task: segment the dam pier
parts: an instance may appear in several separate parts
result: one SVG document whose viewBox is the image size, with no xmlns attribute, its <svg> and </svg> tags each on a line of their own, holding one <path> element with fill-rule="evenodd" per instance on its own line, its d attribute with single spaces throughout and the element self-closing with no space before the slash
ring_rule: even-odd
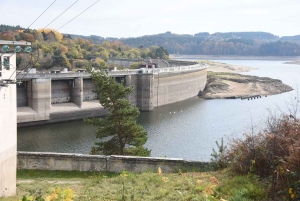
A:
<svg viewBox="0 0 300 201">
<path fill-rule="evenodd" d="M 83 71 L 71 72 L 66 70 L 59 72 L 36 72 L 33 68 L 29 73 L 23 72 L 17 74 L 17 80 L 22 81 L 17 86 L 17 122 L 19 127 L 74 120 L 105 115 L 108 112 L 100 105 L 97 94 L 93 92 L 95 88 L 89 73 Z M 196 62 L 174 61 L 168 61 L 166 65 L 161 67 L 149 66 L 133 70 L 114 70 L 108 72 L 108 76 L 115 78 L 117 82 L 123 81 L 124 85 L 129 86 L 133 86 L 133 91 L 128 98 L 132 104 L 136 105 L 141 111 L 151 111 L 156 107 L 185 100 L 198 95 L 205 87 L 207 79 L 207 66 Z"/>
</svg>

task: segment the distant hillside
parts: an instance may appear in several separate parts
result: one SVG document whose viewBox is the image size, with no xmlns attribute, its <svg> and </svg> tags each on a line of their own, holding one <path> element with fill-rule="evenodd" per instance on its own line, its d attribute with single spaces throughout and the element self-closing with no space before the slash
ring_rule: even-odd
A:
<svg viewBox="0 0 300 201">
<path fill-rule="evenodd" d="M 229 32 L 225 33 L 217 32 L 218 33 L 211 34 L 210 37 L 213 38 L 220 40 L 225 39 L 244 39 L 261 40 L 267 41 L 278 40 L 279 38 L 279 37 L 274 35 L 270 33 L 264 32 Z"/>
<path fill-rule="evenodd" d="M 87 36 L 71 34 L 65 34 L 63 37 L 64 40 L 73 39 L 74 41 L 80 38 L 88 41 L 93 44 L 103 46 L 105 42 L 120 44 L 133 47 L 130 52 L 123 53 L 122 50 L 125 49 L 115 47 L 114 51 L 110 50 L 108 57 L 133 57 L 137 55 L 144 58 L 151 55 L 155 55 L 157 56 L 161 54 L 165 57 L 167 57 L 169 52 L 171 54 L 204 55 L 230 55 L 253 56 L 300 56 L 300 35 L 279 37 L 270 33 L 264 32 L 219 32 L 211 34 L 207 32 L 201 32 L 193 35 L 187 34 L 176 34 L 169 32 L 152 35 L 147 35 L 139 37 L 123 38 L 115 38 L 109 37 L 105 38 L 100 36 L 95 35 Z M 32 33 L 36 30 L 27 30 L 19 26 L 0 25 L 0 39 L 5 40 L 20 40 L 35 41 L 36 39 L 41 42 L 46 42 L 50 41 L 54 43 L 56 39 L 53 36 L 53 32 L 47 33 Z M 103 50 L 97 45 L 96 52 L 93 47 L 87 47 L 90 45 L 85 45 L 85 46 L 80 49 L 69 51 L 66 55 L 68 59 L 72 53 L 72 58 L 88 58 L 92 55 L 100 52 Z M 54 54 L 57 50 L 46 50 Z M 102 48 L 110 48 L 109 46 L 105 45 Z M 81 54 L 77 54 L 76 50 L 80 52 L 83 50 Z"/>
<path fill-rule="evenodd" d="M 204 32 L 197 33 L 193 35 L 185 34 L 176 34 L 169 32 L 152 35 L 147 35 L 139 37 L 123 38 L 119 39 L 115 38 L 104 38 L 100 36 L 80 36 L 72 35 L 72 37 L 79 37 L 92 40 L 97 44 L 100 44 L 104 41 L 119 41 L 124 44 L 138 48 L 147 48 L 151 46 L 163 46 L 171 54 L 181 54 L 194 55 L 198 54 L 203 55 L 220 55 L 263 56 L 300 56 L 300 35 L 294 36 L 287 36 L 279 37 L 270 33 L 264 32 L 229 32 L 223 33 L 219 32 L 211 34 Z"/>
<path fill-rule="evenodd" d="M 294 42 L 300 43 L 300 35 L 297 35 L 293 36 L 284 36 L 280 38 L 281 41 L 285 41 Z"/>
<path fill-rule="evenodd" d="M 1 24 L 0 27 L 0 32 L 9 31 L 9 30 L 12 31 L 20 30 L 24 30 L 25 28 L 20 27 L 19 25 L 15 26 L 5 25 Z"/>
<path fill-rule="evenodd" d="M 170 32 L 160 34 L 143 36 L 135 38 L 123 38 L 119 40 L 124 44 L 136 47 L 163 46 L 172 54 L 189 54 L 212 55 L 236 55 L 267 56 L 300 56 L 300 44 L 296 43 L 296 41 L 281 41 L 279 37 L 269 33 L 263 32 L 238 32 L 218 33 L 210 34 L 206 32 L 198 33 L 194 35 L 184 35 L 174 34 Z"/>
<path fill-rule="evenodd" d="M 114 38 L 105 38 L 97 36 L 83 36 L 64 34 L 64 35 L 53 29 L 41 29 L 35 30 L 22 28 L 18 26 L 0 25 L 0 40 L 4 40 L 19 41 L 24 40 L 32 43 L 32 57 L 28 54 L 17 54 L 17 68 L 20 70 L 26 70 L 32 67 L 43 69 L 60 69 L 64 67 L 73 68 L 81 68 L 87 65 L 91 65 L 96 68 L 108 68 L 113 66 L 108 66 L 107 62 L 109 58 L 154 58 L 169 59 L 169 54 L 165 48 L 157 46 L 152 46 L 148 48 L 135 48 L 123 44 Z M 140 64 L 136 63 L 134 67 Z"/>
</svg>

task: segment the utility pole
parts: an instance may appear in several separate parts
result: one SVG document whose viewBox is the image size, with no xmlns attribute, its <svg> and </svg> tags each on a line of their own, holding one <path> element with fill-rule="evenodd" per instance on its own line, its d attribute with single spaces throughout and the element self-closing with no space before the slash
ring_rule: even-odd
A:
<svg viewBox="0 0 300 201">
<path fill-rule="evenodd" d="M 27 47 L 23 50 L 21 46 L 26 46 L 32 44 L 29 42 L 13 41 L 8 41 L 0 40 L 0 108 L 0 197 L 12 196 L 16 194 L 16 181 L 17 159 L 17 113 L 16 80 L 16 75 L 17 71 L 16 64 L 16 54 L 20 52 L 30 52 L 31 47 Z M 8 50 L 11 48 L 12 50 Z"/>
</svg>

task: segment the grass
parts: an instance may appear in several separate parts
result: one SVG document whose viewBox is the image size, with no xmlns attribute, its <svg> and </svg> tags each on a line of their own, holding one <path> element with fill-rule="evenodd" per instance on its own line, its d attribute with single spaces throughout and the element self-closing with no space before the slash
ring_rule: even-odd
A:
<svg viewBox="0 0 300 201">
<path fill-rule="evenodd" d="M 28 195 L 41 194 L 43 198 L 53 194 L 54 189 L 70 189 L 74 195 L 73 200 L 153 200 L 244 200 L 266 200 L 266 188 L 255 176 L 238 176 L 232 177 L 228 171 L 206 172 L 168 173 L 166 174 L 162 172 L 154 173 L 147 172 L 138 174 L 136 173 L 128 173 L 124 172 L 120 174 L 105 172 L 51 171 L 23 170 L 19 170 L 17 176 L 17 196 L 5 198 L 0 198 L 1 201 L 12 201 L 21 200 L 24 195 Z M 56 200 L 66 200 L 61 198 Z"/>
</svg>

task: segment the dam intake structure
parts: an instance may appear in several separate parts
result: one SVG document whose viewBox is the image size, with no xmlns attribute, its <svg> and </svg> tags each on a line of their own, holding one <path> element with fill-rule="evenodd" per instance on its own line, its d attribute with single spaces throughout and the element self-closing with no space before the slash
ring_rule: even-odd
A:
<svg viewBox="0 0 300 201">
<path fill-rule="evenodd" d="M 100 105 L 98 98 L 98 94 L 94 93 L 95 87 L 92 81 L 89 73 L 84 71 L 72 72 L 65 70 L 61 72 L 37 72 L 33 69 L 29 72 L 22 72 L 18 73 L 17 79 L 23 82 L 17 85 L 17 121 L 19 127 L 66 121 L 75 120 L 92 117 L 103 116 L 108 112 Z M 108 71 L 108 76 L 114 77 L 117 82 L 122 82 L 126 86 L 133 86 L 133 91 L 128 98 L 131 103 L 135 105 L 142 111 L 150 111 L 157 107 L 185 100 L 198 95 L 205 87 L 207 79 L 207 75 L 206 66 L 197 62 L 177 61 L 170 60 L 157 65 L 145 65 L 139 69 L 129 70 L 116 70 Z M 128 59 L 126 64 L 130 65 Z M 117 58 L 114 62 L 118 62 Z M 136 60 L 131 61 L 136 63 Z"/>
</svg>

